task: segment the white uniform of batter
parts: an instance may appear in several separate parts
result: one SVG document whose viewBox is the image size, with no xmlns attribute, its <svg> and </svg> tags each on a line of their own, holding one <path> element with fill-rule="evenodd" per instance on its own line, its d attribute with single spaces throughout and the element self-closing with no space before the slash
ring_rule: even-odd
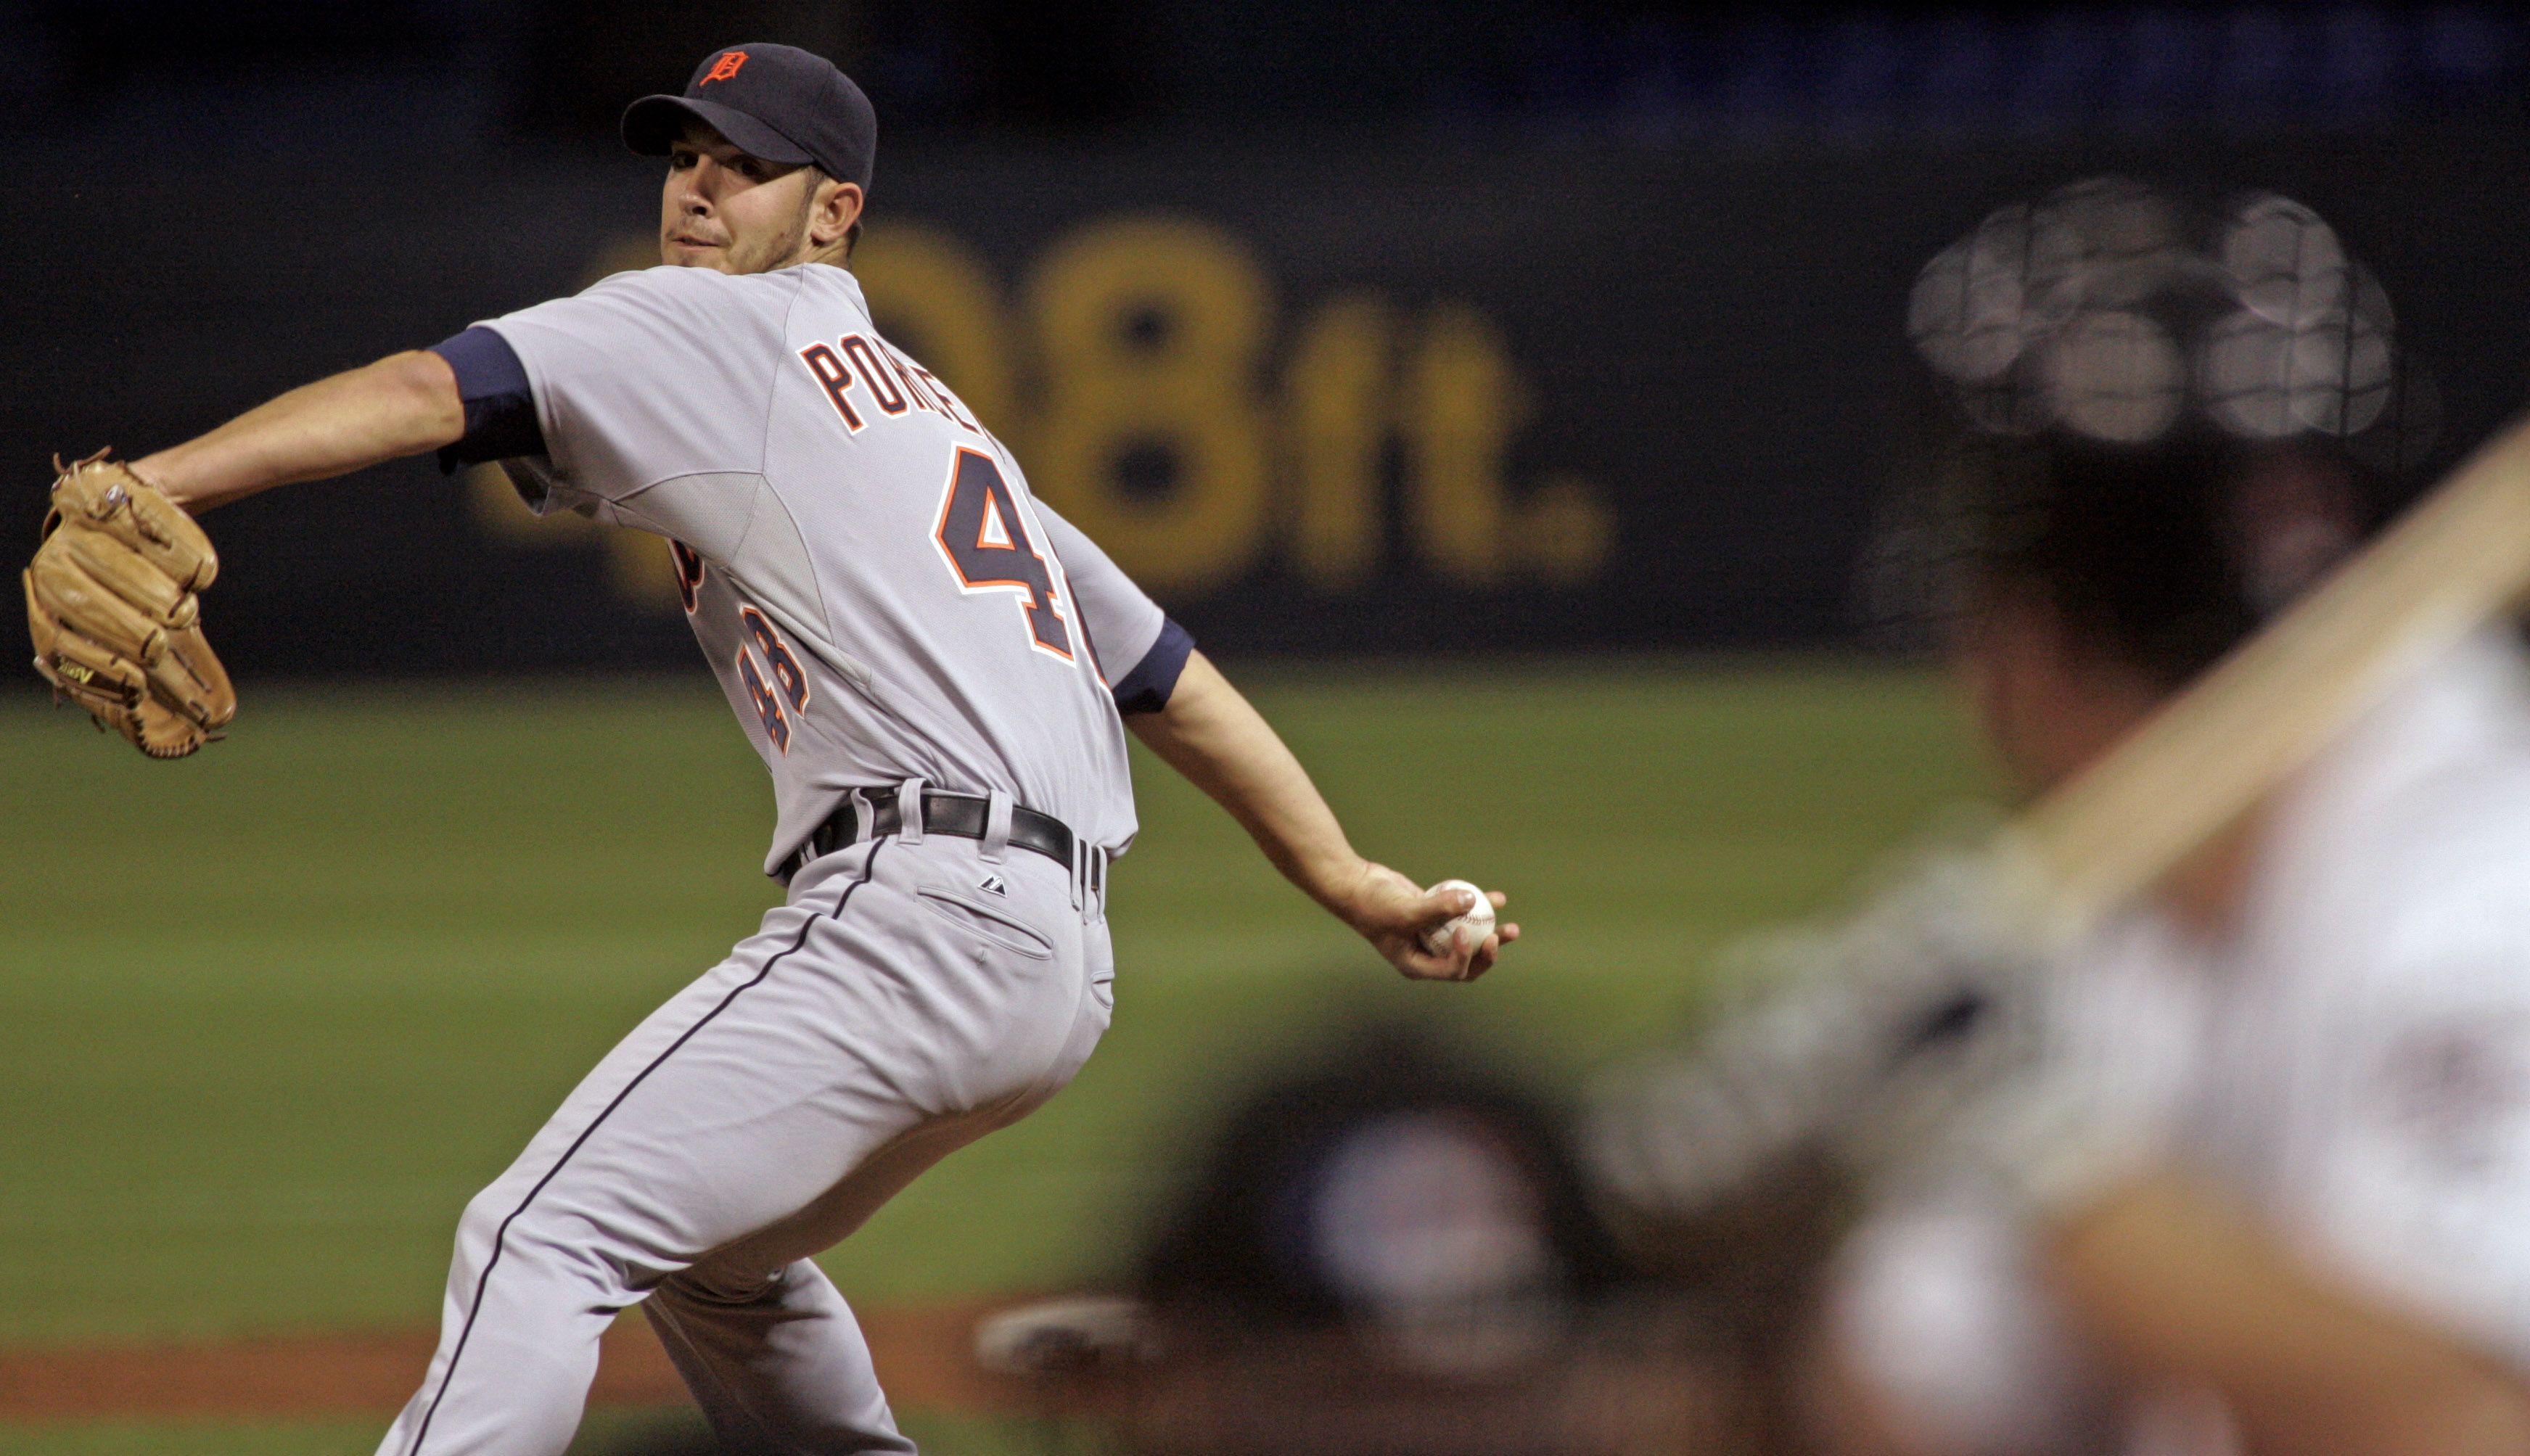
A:
<svg viewBox="0 0 2530 1456">
<path fill-rule="evenodd" d="M 2344 1285 L 2412 1312 L 2530 1373 L 2530 664 L 2511 635 L 2489 632 L 2420 673 L 2308 772 L 2282 808 L 2237 939 L 2218 948 L 2189 944 L 2149 914 L 2110 927 L 2061 987 L 2051 1012 L 2081 1072 L 2161 1126 L 2172 1151 L 2256 1209 L 2303 1257 Z M 1951 1185 L 1879 1213 L 1845 1251 L 1830 1313 L 1847 1359 L 1908 1427 L 1958 1451 L 2222 1451 L 2223 1427 L 2170 1407 L 2103 1414 L 2088 1397 L 2079 1361 L 2031 1281 L 2021 1233 L 1974 1186 Z"/>
</svg>

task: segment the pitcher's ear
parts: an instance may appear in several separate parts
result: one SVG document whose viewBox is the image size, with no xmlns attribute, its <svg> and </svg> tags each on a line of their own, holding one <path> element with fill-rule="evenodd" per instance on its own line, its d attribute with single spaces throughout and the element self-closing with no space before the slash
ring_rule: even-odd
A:
<svg viewBox="0 0 2530 1456">
<path fill-rule="evenodd" d="M 810 228 L 812 241 L 820 247 L 829 246 L 844 239 L 859 222 L 863 204 L 863 191 L 857 184 L 837 181 L 820 174 L 813 202 Z"/>
</svg>

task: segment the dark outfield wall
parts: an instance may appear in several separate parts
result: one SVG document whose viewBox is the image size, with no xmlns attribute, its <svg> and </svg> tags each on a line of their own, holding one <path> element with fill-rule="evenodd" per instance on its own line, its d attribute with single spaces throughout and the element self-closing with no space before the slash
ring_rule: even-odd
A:
<svg viewBox="0 0 2530 1456">
<path fill-rule="evenodd" d="M 1786 645 L 1849 640 L 1874 504 L 1902 456 L 1903 295 L 1917 266 L 1998 201 L 2108 167 L 2205 186 L 2278 188 L 2318 206 L 2385 277 L 2408 340 L 2436 360 L 2455 449 L 2530 396 L 2529 148 L 2509 135 L 2264 142 L 2221 151 L 1966 152 L 1487 149 L 1455 143 L 984 149 L 888 156 L 860 267 L 883 324 L 1015 444 L 1039 490 L 1107 544 L 1210 644 L 1239 651 Z M 49 451 L 149 450 L 305 379 L 573 288 L 646 251 L 657 174 L 635 159 L 522 157 L 426 167 L 292 161 L 160 172 L 41 159 L 4 297 L 13 361 L 0 441 L 18 504 L 0 511 L 0 552 L 30 550 Z M 348 483 L 280 492 L 212 517 L 229 566 L 210 605 L 216 638 L 244 674 L 684 664 L 690 651 L 656 542 L 524 518 L 496 486 L 408 462 Z"/>
</svg>

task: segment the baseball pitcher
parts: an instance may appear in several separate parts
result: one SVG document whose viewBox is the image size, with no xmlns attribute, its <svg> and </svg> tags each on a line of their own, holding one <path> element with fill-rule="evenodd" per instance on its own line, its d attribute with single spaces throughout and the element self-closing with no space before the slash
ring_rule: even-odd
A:
<svg viewBox="0 0 2530 1456">
<path fill-rule="evenodd" d="M 576 511 L 669 538 L 691 628 L 776 785 L 778 818 L 765 866 L 789 894 L 723 962 L 656 1011 L 599 1064 L 462 1219 L 437 1355 L 380 1450 L 388 1456 L 561 1452 L 572 1441 L 607 1322 L 640 1302 L 723 1439 L 750 1449 L 906 1452 L 847 1303 L 812 1261 L 947 1152 L 1028 1113 L 1070 1081 L 1108 1025 L 1112 1002 L 1105 867 L 1135 836 L 1125 727 L 1229 809 L 1284 874 L 1413 979 L 1467 979 L 1486 971 L 1516 926 L 1479 937 L 1445 928 L 1503 898 L 1417 885 L 1360 856 L 1274 730 L 1099 548 L 1035 499 L 1018 461 L 941 380 L 878 334 L 849 263 L 871 180 L 876 120 L 857 85 L 822 58 L 787 46 L 748 43 L 706 57 L 682 94 L 639 99 L 622 121 L 634 151 L 668 158 L 659 221 L 662 262 L 287 394 L 199 438 L 131 462 L 82 461 L 55 486 L 56 523 L 26 581 L 40 667 L 61 690 L 154 755 L 195 750 L 235 709 L 196 621 L 216 562 L 188 515 L 262 490 L 436 450 L 445 465 L 497 459 L 537 512 Z"/>
</svg>

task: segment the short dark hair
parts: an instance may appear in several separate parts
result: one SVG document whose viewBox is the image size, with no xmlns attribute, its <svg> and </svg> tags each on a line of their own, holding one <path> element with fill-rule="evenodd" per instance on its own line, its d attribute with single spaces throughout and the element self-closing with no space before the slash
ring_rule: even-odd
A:
<svg viewBox="0 0 2530 1456">
<path fill-rule="evenodd" d="M 2032 594 L 2050 608 L 2074 640 L 2173 689 L 2211 666 L 2377 529 L 2395 504 L 2393 481 L 2356 455 L 2308 438 L 2255 443 L 2207 428 L 2185 428 L 2144 444 L 2112 443 L 2054 428 L 2019 438 L 1961 429 L 1935 450 L 1927 498 L 1917 507 L 1918 541 L 1933 576 L 1924 599 L 1954 613 L 2002 591 Z"/>
<path fill-rule="evenodd" d="M 1867 582 L 1882 623 L 1933 622 L 2008 593 L 2044 600 L 2080 643 L 2173 687 L 2210 666 L 2384 522 L 2430 452 L 2439 412 L 2429 374 L 2407 351 L 2382 285 L 2314 210 L 2277 193 L 2253 192 L 2210 202 L 2120 178 L 2092 178 L 1996 210 L 1925 265 L 1908 296 L 1907 332 L 1923 363 L 1924 467 L 1900 475 L 1895 513 L 1883 523 Z"/>
</svg>

